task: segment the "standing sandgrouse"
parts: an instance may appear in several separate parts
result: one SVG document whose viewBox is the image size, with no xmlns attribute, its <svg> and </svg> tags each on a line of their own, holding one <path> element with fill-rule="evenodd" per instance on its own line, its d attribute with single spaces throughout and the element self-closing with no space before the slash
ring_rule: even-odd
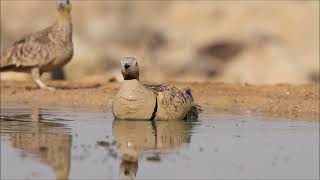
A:
<svg viewBox="0 0 320 180">
<path fill-rule="evenodd" d="M 30 34 L 15 42 L 12 46 L 5 50 L 0 59 L 0 72 L 12 71 L 19 72 L 30 72 L 34 81 L 40 89 L 53 90 L 55 88 L 46 86 L 40 79 L 40 77 L 43 72 L 47 72 L 63 66 L 71 60 L 73 56 L 72 27 L 71 10 L 71 4 L 69 0 L 57 0 L 57 6 L 58 16 L 56 22 L 52 25 L 40 31 Z"/>
<path fill-rule="evenodd" d="M 119 91 L 115 96 L 112 109 L 115 118 L 120 119 L 153 120 L 195 120 L 198 118 L 198 114 L 202 111 L 200 106 L 195 104 L 190 89 L 185 90 L 181 90 L 171 85 L 148 85 L 142 84 L 139 80 L 139 67 L 137 61 L 134 57 L 127 57 L 121 60 L 121 71 L 124 78 L 124 81 Z"/>
</svg>

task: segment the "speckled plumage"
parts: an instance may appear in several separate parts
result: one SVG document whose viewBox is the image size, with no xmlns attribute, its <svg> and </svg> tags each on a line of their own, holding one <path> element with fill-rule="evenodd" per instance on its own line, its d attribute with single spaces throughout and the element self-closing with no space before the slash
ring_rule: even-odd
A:
<svg viewBox="0 0 320 180">
<path fill-rule="evenodd" d="M 58 16 L 57 20 L 53 25 L 42 30 L 28 35 L 15 42 L 12 46 L 5 50 L 1 56 L 0 67 L 1 72 L 8 71 L 27 72 L 31 72 L 34 80 L 38 86 L 44 89 L 50 89 L 40 81 L 39 76 L 44 72 L 51 71 L 56 68 L 61 67 L 68 63 L 72 59 L 73 55 L 72 28 L 72 24 L 70 12 L 71 6 L 68 0 L 59 0 L 58 3 Z"/>
<path fill-rule="evenodd" d="M 40 68 L 41 72 L 45 72 L 50 71 L 55 68 L 63 66 L 71 60 L 73 53 L 73 47 L 72 43 L 71 36 L 72 31 L 66 28 L 60 27 L 55 23 L 54 25 L 47 28 L 41 31 L 29 35 L 24 37 L 20 40 L 14 43 L 14 45 L 6 50 L 4 54 L 1 57 L 1 69 L 6 69 L 16 71 L 23 71 L 27 70 L 36 66 Z"/>
<path fill-rule="evenodd" d="M 125 80 L 121 88 L 117 94 L 114 100 L 113 105 L 113 113 L 116 118 L 121 119 L 144 119 L 167 120 L 179 120 L 183 119 L 188 120 L 195 120 L 198 118 L 198 114 L 202 111 L 200 106 L 196 105 L 194 102 L 191 91 L 191 89 L 181 90 L 171 85 L 151 85 L 143 84 L 139 82 L 139 69 L 138 64 L 135 58 L 126 58 L 122 60 L 122 73 Z M 151 91 L 153 95 L 149 95 Z M 139 117 L 136 115 L 139 114 Z"/>
<path fill-rule="evenodd" d="M 157 97 L 157 110 L 156 114 L 155 119 L 166 120 L 177 119 L 181 119 L 194 120 L 198 118 L 198 114 L 202 111 L 201 107 L 195 104 L 193 98 L 192 94 L 190 89 L 182 90 L 179 89 L 171 85 L 149 85 L 145 84 L 144 86 L 155 93 Z"/>
</svg>

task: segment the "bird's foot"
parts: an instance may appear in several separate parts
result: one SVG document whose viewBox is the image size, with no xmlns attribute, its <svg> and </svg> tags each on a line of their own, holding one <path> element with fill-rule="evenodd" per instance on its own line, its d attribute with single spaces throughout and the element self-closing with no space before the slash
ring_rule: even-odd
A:
<svg viewBox="0 0 320 180">
<path fill-rule="evenodd" d="M 56 89 L 57 88 L 47 86 L 43 87 L 40 88 L 44 90 L 55 91 Z"/>
<path fill-rule="evenodd" d="M 40 79 L 36 79 L 35 82 L 39 88 L 44 89 L 42 90 L 47 90 L 52 91 L 57 90 L 53 87 L 50 87 L 43 83 Z"/>
</svg>

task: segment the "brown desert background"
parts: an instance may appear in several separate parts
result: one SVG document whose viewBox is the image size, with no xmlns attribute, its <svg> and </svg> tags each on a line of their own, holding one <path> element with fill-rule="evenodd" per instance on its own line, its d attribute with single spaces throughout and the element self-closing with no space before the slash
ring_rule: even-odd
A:
<svg viewBox="0 0 320 180">
<path fill-rule="evenodd" d="M 98 75 L 113 76 L 120 80 L 122 79 L 119 69 L 119 61 L 122 56 L 134 56 L 139 59 L 142 73 L 141 78 L 145 80 L 163 82 L 168 80 L 183 81 L 208 81 L 241 82 L 258 84 L 275 83 L 319 83 L 319 1 L 199 1 L 101 1 L 82 1 L 74 0 L 72 10 L 74 29 L 74 49 L 75 55 L 71 62 L 65 68 L 66 79 L 80 79 Z M 45 28 L 53 23 L 56 16 L 55 1 L 7 1 L 1 1 L 1 51 L 24 35 Z M 13 76 L 2 75 L 5 80 Z"/>
<path fill-rule="evenodd" d="M 111 105 L 112 98 L 119 88 L 122 78 L 119 68 L 120 58 L 126 56 L 134 56 L 138 58 L 141 72 L 141 81 L 155 83 L 171 82 L 179 87 L 191 87 L 197 102 L 204 107 L 205 113 L 213 113 L 217 112 L 262 115 L 298 119 L 319 120 L 319 1 L 129 1 L 84 1 L 72 0 L 74 54 L 72 61 L 64 67 L 64 81 L 52 80 L 48 83 L 62 88 L 54 92 L 47 92 L 36 89 L 28 74 L 1 73 L 1 105 L 18 104 L 49 106 L 80 106 L 107 107 Z M 40 30 L 52 24 L 56 17 L 56 1 L 1 1 L 1 52 L 24 35 Z M 49 80 L 51 76 L 47 74 L 43 78 Z"/>
<path fill-rule="evenodd" d="M 118 0 L 71 0 L 72 8 L 74 57 L 64 68 L 45 74 L 41 78 L 46 85 L 57 88 L 53 91 L 39 89 L 28 74 L 9 72 L 0 74 L 0 107 L 1 179 L 120 179 L 199 179 L 319 179 L 319 133 L 320 111 L 319 15 L 320 0 L 236 0 L 232 1 L 212 0 L 203 1 L 145 0 L 122 1 Z M 123 79 L 120 70 L 120 58 L 134 55 L 139 61 L 141 82 L 149 84 L 169 83 L 181 89 L 190 88 L 195 102 L 203 111 L 196 122 L 178 121 L 164 121 L 116 120 L 111 112 L 113 99 L 121 87 Z M 1 10 L 0 42 L 1 52 L 25 35 L 41 30 L 53 24 L 57 15 L 56 0 L 0 0 Z M 157 104 L 152 115 L 157 115 Z"/>
</svg>

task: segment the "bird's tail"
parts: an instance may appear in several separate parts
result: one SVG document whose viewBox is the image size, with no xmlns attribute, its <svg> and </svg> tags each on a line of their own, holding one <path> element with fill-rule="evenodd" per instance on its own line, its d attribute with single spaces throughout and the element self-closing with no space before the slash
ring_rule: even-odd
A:
<svg viewBox="0 0 320 180">
<path fill-rule="evenodd" d="M 6 66 L 2 67 L 1 65 L 0 69 L 0 72 L 4 72 L 13 71 L 14 70 L 14 66 L 10 65 L 12 66 Z"/>
<path fill-rule="evenodd" d="M 193 97 L 191 89 L 187 88 L 186 90 L 185 88 L 185 93 L 190 96 L 192 101 L 194 100 Z"/>
<path fill-rule="evenodd" d="M 9 71 L 12 69 L 12 65 L 8 63 L 6 62 L 8 62 L 7 59 L 6 59 L 2 57 L 1 56 L 0 63 L 0 72 L 4 72 Z"/>
<path fill-rule="evenodd" d="M 190 121 L 194 120 L 198 120 L 199 114 L 203 111 L 201 106 L 197 105 L 193 105 L 195 106 L 192 106 L 190 112 L 188 113 L 187 120 L 192 120 Z"/>
<path fill-rule="evenodd" d="M 14 47 L 12 47 L 7 49 L 2 52 L 1 51 L 0 62 L 0 72 L 12 71 L 10 70 L 14 69 L 15 65 L 12 62 L 12 58 L 11 60 L 12 54 L 14 51 L 15 50 Z"/>
<path fill-rule="evenodd" d="M 185 93 L 189 95 L 191 99 L 194 104 L 192 106 L 190 111 L 187 116 L 187 120 L 196 120 L 198 119 L 198 115 L 202 112 L 203 112 L 203 110 L 201 106 L 197 104 L 194 103 L 194 100 L 191 89 L 187 88 L 186 90 L 185 88 Z"/>
<path fill-rule="evenodd" d="M 0 57 L 0 72 L 4 72 L 12 70 L 12 69 L 14 66 L 10 61 L 10 49 L 6 50 L 8 51 L 0 52 L 2 53 Z"/>
<path fill-rule="evenodd" d="M 3 71 L 1 70 L 7 66 L 7 64 L 8 61 L 6 55 L 6 50 L 5 52 L 1 52 L 0 57 L 0 70 Z"/>
</svg>

